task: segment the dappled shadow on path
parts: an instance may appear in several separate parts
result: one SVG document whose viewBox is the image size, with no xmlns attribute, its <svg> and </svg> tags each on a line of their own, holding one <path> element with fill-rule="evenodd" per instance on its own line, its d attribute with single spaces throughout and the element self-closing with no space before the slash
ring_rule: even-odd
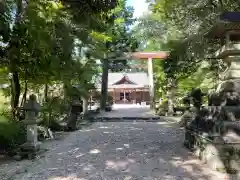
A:
<svg viewBox="0 0 240 180">
<path fill-rule="evenodd" d="M 129 123 L 123 122 L 121 123 L 95 123 L 88 129 L 84 129 L 73 133 L 60 144 L 47 153 L 45 159 L 40 159 L 36 162 L 32 169 L 29 169 L 27 173 L 17 176 L 16 179 L 61 180 L 102 180 L 128 180 L 132 179 L 139 180 L 152 180 L 156 179 L 161 180 L 209 180 L 224 179 L 224 175 L 210 170 L 205 167 L 197 159 L 193 158 L 187 150 L 182 147 L 183 137 L 183 130 L 176 128 L 175 123 L 147 123 L 141 122 Z"/>
</svg>

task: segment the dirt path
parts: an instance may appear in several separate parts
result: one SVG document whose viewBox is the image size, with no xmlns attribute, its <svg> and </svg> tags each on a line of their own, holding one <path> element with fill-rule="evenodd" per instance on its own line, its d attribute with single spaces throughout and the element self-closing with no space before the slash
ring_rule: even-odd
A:
<svg viewBox="0 0 240 180">
<path fill-rule="evenodd" d="M 132 180 L 191 180 L 225 180 L 225 175 L 210 170 L 198 160 L 192 157 L 187 150 L 182 147 L 183 135 L 182 130 L 176 127 L 176 124 L 163 121 L 158 123 L 150 122 L 115 122 L 95 123 L 89 128 L 71 133 L 66 139 L 46 153 L 44 158 L 39 159 L 33 162 L 26 172 L 18 174 L 12 179 L 17 180 Z"/>
</svg>

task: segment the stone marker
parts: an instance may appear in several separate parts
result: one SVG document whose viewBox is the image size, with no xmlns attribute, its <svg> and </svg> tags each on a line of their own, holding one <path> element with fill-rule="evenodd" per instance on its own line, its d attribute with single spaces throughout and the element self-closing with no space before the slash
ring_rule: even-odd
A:
<svg viewBox="0 0 240 180">
<path fill-rule="evenodd" d="M 50 139 L 54 139 L 54 136 L 52 131 L 48 128 L 48 131 L 47 129 L 49 136 Z"/>
<path fill-rule="evenodd" d="M 79 96 L 72 96 L 72 102 L 70 114 L 68 118 L 67 127 L 68 130 L 72 131 L 77 130 L 77 119 L 80 113 L 83 112 L 83 106 L 80 101 L 79 98 Z"/>
</svg>

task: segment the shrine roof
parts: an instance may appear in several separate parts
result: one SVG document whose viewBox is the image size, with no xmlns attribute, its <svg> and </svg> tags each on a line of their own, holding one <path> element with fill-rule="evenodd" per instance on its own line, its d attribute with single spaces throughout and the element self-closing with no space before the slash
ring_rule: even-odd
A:
<svg viewBox="0 0 240 180">
<path fill-rule="evenodd" d="M 133 87 L 145 87 L 149 85 L 149 82 L 147 73 L 143 72 L 138 72 L 126 73 L 123 72 L 119 73 L 109 73 L 108 76 L 108 84 L 109 88 L 114 86 L 115 88 L 123 86 Z M 124 77 L 128 77 L 126 78 L 134 84 L 115 84 L 117 83 L 123 79 Z M 101 87 L 101 76 L 99 76 L 98 81 L 96 83 L 96 87 L 99 88 Z"/>
<path fill-rule="evenodd" d="M 148 80 L 148 76 L 147 73 L 141 72 L 138 72 L 134 73 L 109 73 L 108 84 L 111 85 L 112 85 L 119 81 L 125 76 L 127 76 L 130 81 L 138 85 L 147 85 L 149 84 Z"/>
<path fill-rule="evenodd" d="M 145 88 L 149 86 L 144 85 L 146 86 L 142 85 L 130 84 L 119 84 L 117 85 L 109 85 L 108 88 L 115 89 L 126 88 L 124 89 L 138 88 Z"/>
<path fill-rule="evenodd" d="M 222 14 L 221 14 L 216 22 L 206 34 L 205 36 L 209 38 L 214 38 L 214 39 L 222 37 L 226 31 L 233 30 L 239 30 L 240 32 L 240 12 L 226 12 Z"/>
</svg>

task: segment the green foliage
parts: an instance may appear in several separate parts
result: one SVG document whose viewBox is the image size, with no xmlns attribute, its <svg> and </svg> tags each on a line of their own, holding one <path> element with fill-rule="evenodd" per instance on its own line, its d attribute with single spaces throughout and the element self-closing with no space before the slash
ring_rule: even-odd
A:
<svg viewBox="0 0 240 180">
<path fill-rule="evenodd" d="M 19 145 L 25 142 L 26 138 L 25 129 L 24 125 L 18 122 L 13 121 L 3 116 L 0 116 L 0 150 L 12 150 L 18 146 Z"/>
<path fill-rule="evenodd" d="M 59 125 L 57 120 L 67 113 L 70 98 L 73 94 L 86 97 L 90 96 L 88 91 L 94 89 L 94 78 L 99 72 L 99 68 L 96 62 L 97 59 L 104 59 L 104 54 L 113 51 L 114 56 L 118 56 L 120 52 L 134 51 L 137 47 L 136 39 L 132 38 L 129 26 L 134 22 L 133 15 L 133 9 L 126 6 L 126 0 L 109 0 L 103 1 L 97 0 L 72 1 L 68 0 L 37 0 L 26 3 L 22 0 L 12 1 L 9 0 L 0 2 L 0 85 L 8 83 L 9 87 L 5 89 L 4 93 L 10 97 L 13 115 L 15 117 L 20 105 L 29 93 L 36 93 L 44 97 L 44 102 L 43 106 L 45 111 L 42 113 L 44 126 L 59 129 Z M 1 127 L 11 126 L 18 128 L 18 126 L 9 121 Z M 15 134 L 11 134 L 6 141 L 15 141 Z M 111 42 L 111 47 L 106 47 L 106 42 Z M 61 92 L 65 91 L 64 98 Z M 73 90 L 74 86 L 78 87 Z M 56 96 L 54 93 L 60 94 Z M 16 130 L 16 134 L 20 131 Z"/>
<path fill-rule="evenodd" d="M 0 35 L 0 40 L 8 45 L 5 47 L 1 46 L 2 50 L 1 63 L 3 66 L 0 71 L 1 76 L 0 83 L 9 83 L 7 73 L 13 73 L 15 77 L 12 78 L 11 95 L 14 102 L 14 108 L 18 107 L 19 96 L 21 92 L 21 82 L 23 81 L 37 85 L 50 84 L 55 81 L 59 81 L 70 86 L 76 84 L 80 84 L 84 85 L 81 91 L 87 92 L 93 86 L 89 83 L 97 72 L 94 54 L 97 51 L 101 51 L 101 39 L 97 39 L 98 34 L 102 34 L 102 32 L 98 32 L 92 22 L 94 18 L 99 20 L 97 24 L 101 26 L 103 22 L 111 24 L 102 17 L 114 14 L 110 10 L 116 6 L 116 2 L 112 1 L 105 1 L 101 3 L 105 6 L 100 6 L 100 1 L 85 2 L 57 1 L 50 1 L 44 0 L 30 1 L 24 6 L 22 0 L 14 2 L 7 1 L 1 4 L 1 11 L 4 12 L 0 20 L 0 24 L 11 24 L 12 28 L 2 27 Z M 11 16 L 13 11 L 17 12 L 15 17 Z M 81 17 L 84 13 L 88 18 Z M 95 37 L 91 36 L 95 31 Z M 89 50 L 84 52 L 84 48 Z M 87 55 L 88 51 L 92 54 Z M 87 12 L 85 8 L 90 9 Z M 17 15 L 22 14 L 21 17 Z M 104 31 L 108 34 L 110 32 Z"/>
<path fill-rule="evenodd" d="M 0 88 L 0 111 L 4 110 L 5 106 L 6 106 L 7 100 L 2 90 Z"/>
<path fill-rule="evenodd" d="M 171 49 L 169 60 L 170 60 L 166 68 L 173 68 L 169 73 L 176 74 L 184 72 L 188 74 L 195 71 L 200 62 L 205 61 L 207 57 L 213 57 L 215 52 L 219 47 L 219 42 L 215 41 L 211 42 L 204 38 L 204 35 L 215 22 L 219 14 L 226 11 L 240 11 L 240 6 L 239 2 L 233 0 L 221 1 L 205 0 L 197 2 L 189 0 L 179 0 L 181 1 L 173 0 L 168 1 L 166 0 L 159 1 L 153 1 L 151 6 L 154 13 L 152 14 L 158 14 L 161 18 L 166 27 L 172 26 L 178 34 L 177 39 L 174 43 L 169 42 L 168 41 L 166 45 Z M 217 69 L 219 69 L 222 63 L 221 60 L 216 60 L 212 62 L 211 66 L 216 66 L 217 63 Z M 175 44 L 175 47 L 172 45 Z"/>
<path fill-rule="evenodd" d="M 203 36 L 215 22 L 219 14 L 226 11 L 239 11 L 240 6 L 239 2 L 231 0 L 223 1 L 214 1 L 204 0 L 199 2 L 188 0 L 156 0 L 154 1 L 150 1 L 150 13 L 140 18 L 140 22 L 136 28 L 135 31 L 137 35 L 142 41 L 142 50 L 147 51 L 169 51 L 169 57 L 162 62 L 153 64 L 155 65 L 156 92 L 158 97 L 163 97 L 169 89 L 167 87 L 168 83 L 168 79 L 172 79 L 176 80 L 177 86 L 177 96 L 182 96 L 193 87 L 199 87 L 206 92 L 214 86 L 214 83 L 217 79 L 217 74 L 223 70 L 225 66 L 222 60 L 210 60 L 205 57 L 213 57 L 215 52 L 219 47 L 220 43 L 217 41 L 210 41 Z M 206 67 L 202 67 L 204 63 Z"/>
<path fill-rule="evenodd" d="M 165 115 L 168 111 L 168 100 L 167 99 L 163 99 L 161 103 L 161 105 L 160 103 L 156 110 L 158 115 L 160 115 L 165 116 Z"/>
<path fill-rule="evenodd" d="M 135 52 L 138 47 L 138 40 L 133 36 L 133 32 L 131 31 L 130 26 L 137 20 L 133 18 L 133 13 L 134 9 L 131 7 L 126 5 L 126 0 L 119 0 L 119 4 L 113 11 L 113 13 L 115 18 L 114 23 L 110 26 L 109 31 L 109 35 L 111 38 L 111 40 L 106 42 L 106 46 L 108 50 L 112 55 L 108 58 L 112 59 L 123 56 L 124 53 L 131 52 Z M 122 60 L 117 60 L 119 61 L 114 60 L 109 62 L 109 67 L 113 72 L 122 71 L 128 65 L 128 61 L 129 60 L 126 59 Z"/>
<path fill-rule="evenodd" d="M 76 13 L 81 13 L 76 15 L 79 16 L 85 13 L 93 14 L 98 13 L 105 12 L 110 10 L 116 7 L 118 3 L 118 1 L 116 0 L 107 0 L 103 1 L 99 0 L 84 0 L 78 1 L 64 0 L 60 0 L 65 4 L 67 4 L 70 10 L 77 11 Z"/>
<path fill-rule="evenodd" d="M 209 89 L 213 88 L 214 83 L 215 79 L 213 77 L 213 72 L 209 71 L 209 67 L 200 67 L 197 71 L 190 76 L 187 77 L 179 80 L 178 87 L 179 91 L 182 95 L 187 92 L 190 92 L 192 87 L 196 87 L 200 88 L 204 91 L 206 92 Z"/>
<path fill-rule="evenodd" d="M 108 95 L 107 99 L 107 103 L 110 105 L 113 105 L 113 97 L 109 95 Z"/>
</svg>

